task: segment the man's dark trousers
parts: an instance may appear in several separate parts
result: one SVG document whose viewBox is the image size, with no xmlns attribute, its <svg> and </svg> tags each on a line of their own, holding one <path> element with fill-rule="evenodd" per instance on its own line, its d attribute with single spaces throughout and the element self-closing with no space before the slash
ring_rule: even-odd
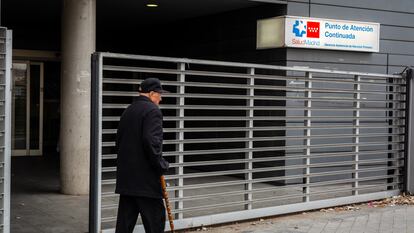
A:
<svg viewBox="0 0 414 233">
<path fill-rule="evenodd" d="M 165 228 L 165 209 L 164 204 L 162 199 L 158 198 L 139 197 L 133 196 L 120 195 L 118 214 L 117 218 L 117 222 L 116 233 L 132 233 L 136 224 L 137 219 L 139 214 L 141 214 L 141 217 L 146 233 L 163 233 Z"/>
</svg>

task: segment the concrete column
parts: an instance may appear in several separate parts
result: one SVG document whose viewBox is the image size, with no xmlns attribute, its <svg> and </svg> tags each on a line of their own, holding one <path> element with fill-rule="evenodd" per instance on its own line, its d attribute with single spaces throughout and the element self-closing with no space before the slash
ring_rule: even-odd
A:
<svg viewBox="0 0 414 233">
<path fill-rule="evenodd" d="M 62 72 L 61 79 L 61 123 L 60 134 L 61 156 L 60 160 L 61 180 L 61 192 L 65 194 L 79 195 L 84 194 L 88 194 L 89 190 L 90 136 L 90 109 L 91 69 L 91 55 L 95 50 L 96 14 L 96 0 L 63 0 L 62 29 L 62 63 L 61 68 Z"/>
</svg>

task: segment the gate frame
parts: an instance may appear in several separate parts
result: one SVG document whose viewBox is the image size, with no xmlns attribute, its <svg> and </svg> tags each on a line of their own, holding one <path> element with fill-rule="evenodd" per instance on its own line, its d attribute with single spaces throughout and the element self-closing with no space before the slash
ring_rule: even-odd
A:
<svg viewBox="0 0 414 233">
<path fill-rule="evenodd" d="M 101 119 L 102 115 L 102 94 L 101 96 L 102 90 L 102 57 L 101 53 L 93 53 L 91 59 L 92 64 L 91 96 L 91 127 L 90 148 L 91 152 L 90 157 L 90 170 L 89 215 L 89 233 L 97 233 L 101 232 L 101 218 L 100 209 L 101 203 L 100 199 L 101 189 L 101 151 L 102 123 Z"/>
</svg>

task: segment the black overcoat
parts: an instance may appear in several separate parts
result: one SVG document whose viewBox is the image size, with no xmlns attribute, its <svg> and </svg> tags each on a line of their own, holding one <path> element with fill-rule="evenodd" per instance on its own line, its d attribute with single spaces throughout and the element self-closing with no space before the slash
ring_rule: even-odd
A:
<svg viewBox="0 0 414 233">
<path fill-rule="evenodd" d="M 150 99 L 144 96 L 139 96 L 124 112 L 121 117 L 118 128 L 116 142 L 116 147 L 118 151 L 117 164 L 117 175 L 116 188 L 115 192 L 122 195 L 147 197 L 156 198 L 162 198 L 162 192 L 160 180 L 160 176 L 166 172 L 169 165 L 167 161 L 163 159 L 162 154 L 163 132 L 162 124 L 163 118 L 161 111 L 158 106 L 152 103 Z"/>
</svg>

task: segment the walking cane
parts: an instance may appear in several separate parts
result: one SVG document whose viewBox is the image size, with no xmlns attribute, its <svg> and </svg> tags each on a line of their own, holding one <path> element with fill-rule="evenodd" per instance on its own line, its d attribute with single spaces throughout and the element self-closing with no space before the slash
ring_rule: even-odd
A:
<svg viewBox="0 0 414 233">
<path fill-rule="evenodd" d="M 169 223 L 170 225 L 171 232 L 174 233 L 174 230 L 173 217 L 171 213 L 171 210 L 168 195 L 166 187 L 166 184 L 164 176 L 161 176 L 161 183 L 163 195 L 164 198 L 167 211 Z"/>
</svg>

